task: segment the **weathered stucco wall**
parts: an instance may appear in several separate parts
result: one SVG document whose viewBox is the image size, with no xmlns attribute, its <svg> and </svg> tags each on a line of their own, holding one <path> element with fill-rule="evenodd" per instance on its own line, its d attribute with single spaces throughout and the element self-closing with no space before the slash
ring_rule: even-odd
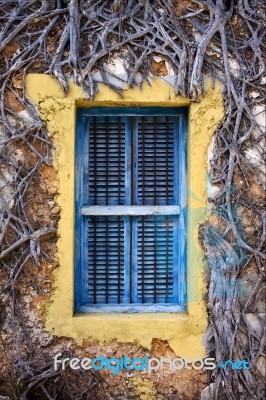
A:
<svg viewBox="0 0 266 400">
<path fill-rule="evenodd" d="M 263 17 L 262 2 L 253 0 L 198 2 L 187 0 L 169 2 L 85 1 L 52 1 L 37 2 L 2 2 L 2 20 L 4 28 L 0 38 L 1 92 L 0 143 L 1 150 L 0 171 L 0 283 L 0 396 L 6 399 L 54 397 L 65 400 L 87 396 L 94 399 L 123 400 L 175 399 L 184 400 L 243 399 L 248 400 L 265 399 L 266 360 L 263 337 L 265 333 L 265 276 L 263 246 L 265 227 L 265 165 L 263 158 L 265 143 L 265 100 L 263 68 Z M 125 317 L 73 316 L 73 226 L 74 138 L 76 107 L 94 104 L 140 104 L 181 104 L 190 106 L 190 163 L 189 223 L 189 314 L 181 316 L 150 316 L 149 320 L 136 316 Z M 191 370 L 170 371 L 165 368 L 151 373 L 122 371 L 114 377 L 109 370 L 95 373 L 67 369 L 54 376 L 53 356 L 59 352 L 72 357 L 93 357 L 103 355 L 107 357 L 175 357 L 186 354 L 193 356 L 203 354 L 202 337 L 207 323 L 203 292 L 204 254 L 208 261 L 205 298 L 209 316 L 209 326 L 204 341 L 207 351 L 218 362 L 227 360 L 229 356 L 251 362 L 251 371 L 235 370 L 230 374 L 217 367 L 207 378 L 206 372 Z M 219 113 L 223 114 L 220 88 L 212 91 L 209 84 L 201 104 L 191 104 L 185 99 L 175 98 L 171 85 L 175 87 L 175 91 L 196 101 L 202 92 L 203 72 L 224 83 L 225 115 L 212 140 Z M 86 101 L 82 90 L 71 83 L 68 96 L 64 96 L 59 84 L 45 75 L 29 75 L 27 81 L 28 94 L 36 106 L 25 95 L 25 77 L 28 72 L 49 74 L 56 77 L 67 93 L 67 78 L 72 77 L 96 103 Z M 207 148 L 209 165 L 210 181 L 207 176 Z M 111 91 L 98 82 L 104 82 L 115 91 Z M 122 100 L 115 94 L 116 90 L 124 95 Z M 123 87 L 125 81 L 136 88 Z M 236 290 L 236 296 L 231 296 L 232 285 Z M 199 231 L 204 253 L 198 242 Z M 142 83 L 152 81 L 152 87 Z M 194 125 L 193 141 L 191 134 Z"/>
<path fill-rule="evenodd" d="M 136 342 L 145 347 L 150 348 L 153 338 L 166 339 L 176 355 L 189 358 L 202 357 L 205 353 L 202 338 L 207 326 L 207 318 L 203 298 L 203 273 L 204 265 L 203 254 L 198 241 L 198 224 L 203 221 L 206 211 L 207 189 L 207 151 L 213 134 L 224 114 L 221 86 L 217 84 L 215 89 L 211 89 L 210 81 L 206 86 L 206 94 L 200 103 L 191 103 L 186 99 L 175 96 L 171 86 L 159 78 L 153 80 L 151 86 L 144 84 L 142 90 L 125 88 L 123 99 L 103 85 L 93 101 L 87 102 L 82 89 L 69 82 L 70 88 L 68 95 L 64 95 L 58 83 L 46 75 L 29 74 L 27 78 L 26 85 L 28 96 L 37 106 L 41 117 L 46 123 L 55 145 L 55 166 L 57 173 L 58 195 L 56 199 L 61 211 L 58 232 L 58 248 L 57 255 L 59 267 L 54 271 L 55 291 L 46 307 L 46 328 L 52 334 L 73 338 L 81 345 L 84 339 L 110 340 L 114 339 L 120 342 Z M 74 167 L 75 131 L 76 108 L 80 106 L 85 107 L 100 105 L 138 105 L 189 106 L 188 161 L 188 209 L 188 314 L 101 314 L 73 316 L 74 226 Z"/>
</svg>

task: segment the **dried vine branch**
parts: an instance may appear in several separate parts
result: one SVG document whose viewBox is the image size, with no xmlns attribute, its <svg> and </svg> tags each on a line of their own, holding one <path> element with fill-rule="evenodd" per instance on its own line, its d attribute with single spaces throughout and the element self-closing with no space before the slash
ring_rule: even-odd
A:
<svg viewBox="0 0 266 400">
<path fill-rule="evenodd" d="M 266 216 L 262 192 L 265 181 L 263 162 L 264 135 L 258 113 L 265 99 L 265 92 L 262 86 L 264 70 L 263 51 L 265 6 L 258 0 L 193 0 L 189 1 L 155 0 L 90 0 L 58 0 L 6 1 L 0 0 L 0 58 L 1 80 L 0 131 L 0 257 L 2 293 L 10 318 L 5 322 L 14 329 L 13 352 L 6 348 L 6 355 L 13 366 L 11 378 L 24 383 L 33 372 L 33 368 L 27 359 L 33 350 L 27 342 L 27 333 L 21 324 L 19 285 L 27 274 L 28 265 L 32 263 L 38 268 L 39 261 L 48 257 L 41 243 L 44 236 L 55 241 L 56 222 L 45 227 L 31 216 L 30 207 L 34 197 L 33 186 L 40 183 L 42 166 L 52 164 L 52 144 L 45 126 L 25 94 L 25 77 L 29 72 L 48 73 L 59 81 L 64 91 L 68 91 L 68 78 L 83 87 L 89 100 L 93 98 L 98 89 L 98 83 L 103 82 L 111 89 L 123 95 L 121 82 L 127 82 L 129 86 L 142 86 L 155 72 L 153 65 L 156 56 L 160 56 L 175 73 L 174 92 L 200 102 L 200 95 L 204 93 L 203 74 L 209 74 L 224 83 L 226 117 L 216 133 L 210 178 L 217 192 L 209 199 L 216 225 L 211 222 L 202 227 L 201 234 L 209 266 L 207 301 L 210 324 L 208 350 L 219 362 L 231 358 L 246 358 L 254 367 L 252 372 L 235 371 L 231 375 L 218 368 L 212 376 L 213 399 L 263 399 L 260 385 L 261 377 L 258 362 L 263 353 L 263 329 L 255 332 L 249 316 L 260 318 L 254 314 L 265 279 L 265 271 L 263 266 L 266 232 Z M 41 372 L 32 380 L 23 398 L 35 386 L 46 399 L 55 398 L 49 377 Z M 241 304 L 239 283 L 252 265 L 257 281 L 245 305 Z M 114 57 L 120 57 L 124 64 L 124 74 L 119 76 L 110 70 L 110 63 Z M 23 352 L 26 342 L 27 353 Z M 19 396 L 16 388 L 14 396 Z"/>
</svg>

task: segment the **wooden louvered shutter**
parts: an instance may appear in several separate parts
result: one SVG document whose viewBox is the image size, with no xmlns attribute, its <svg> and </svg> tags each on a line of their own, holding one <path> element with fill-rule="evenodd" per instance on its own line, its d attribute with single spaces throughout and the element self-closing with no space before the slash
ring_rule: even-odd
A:
<svg viewBox="0 0 266 400">
<path fill-rule="evenodd" d="M 106 109 L 84 111 L 82 123 L 78 125 L 77 138 L 77 153 L 82 155 L 77 161 L 77 171 L 81 171 L 76 180 L 76 250 L 75 295 L 77 311 L 150 311 L 185 310 L 185 238 L 186 212 L 185 137 L 180 136 L 185 127 L 184 112 L 179 114 L 177 109 Z"/>
<path fill-rule="evenodd" d="M 88 201 L 89 205 L 122 205 L 126 204 L 125 193 L 126 165 L 126 118 L 118 116 L 90 116 L 87 132 L 89 137 L 89 154 L 88 177 L 86 183 L 88 186 Z"/>
<path fill-rule="evenodd" d="M 128 204 L 128 197 L 125 182 L 128 178 L 128 152 L 130 147 L 126 133 L 127 118 L 118 116 L 91 116 L 88 121 L 87 131 L 88 135 L 88 156 L 89 160 L 85 183 L 87 187 L 87 205 L 92 206 L 116 206 Z M 130 240 L 125 235 L 125 219 L 121 216 L 89 216 L 87 220 L 88 228 L 87 250 L 88 256 L 88 304 L 119 304 L 125 300 L 125 260 L 125 241 Z"/>
<path fill-rule="evenodd" d="M 135 200 L 136 204 L 149 205 L 172 205 L 177 204 L 177 195 L 178 159 L 177 155 L 178 149 L 178 119 L 171 116 L 143 116 L 137 118 L 135 138 L 136 144 L 136 172 L 134 178 L 137 182 L 137 187 L 135 195 Z"/>
<path fill-rule="evenodd" d="M 137 117 L 135 128 L 135 172 L 133 178 L 135 182 L 135 204 L 139 205 L 162 206 L 178 205 L 178 118 L 171 116 L 145 116 Z M 136 303 L 151 304 L 166 303 L 178 303 L 179 300 L 177 290 L 179 278 L 177 264 L 176 250 L 178 246 L 177 238 L 178 216 L 148 216 L 136 217 L 134 225 L 133 244 L 134 287 L 134 299 Z"/>
<path fill-rule="evenodd" d="M 177 286 L 178 281 L 177 260 L 175 253 L 177 242 L 177 218 L 166 216 L 149 216 L 145 217 L 138 217 L 135 227 L 137 231 L 136 238 L 136 243 L 133 247 L 136 254 L 136 269 L 135 302 L 145 304 L 174 303 L 178 303 L 178 295 L 174 290 Z"/>
<path fill-rule="evenodd" d="M 123 301 L 124 295 L 124 274 L 125 270 L 124 263 L 125 259 L 124 254 L 125 247 L 124 246 L 125 237 L 124 230 L 124 217 L 88 217 L 88 292 L 89 296 L 88 301 L 89 304 L 119 304 Z"/>
</svg>

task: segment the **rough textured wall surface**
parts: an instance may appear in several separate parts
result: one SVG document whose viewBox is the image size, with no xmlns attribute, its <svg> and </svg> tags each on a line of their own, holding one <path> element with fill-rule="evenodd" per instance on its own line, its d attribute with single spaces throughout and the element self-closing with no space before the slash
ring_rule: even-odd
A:
<svg viewBox="0 0 266 400">
<path fill-rule="evenodd" d="M 163 356 L 172 359 L 179 357 L 179 353 L 175 354 L 167 342 L 157 338 L 154 331 L 154 338 L 148 349 L 136 343 L 121 343 L 116 340 L 105 344 L 99 343 L 95 340 L 86 340 L 82 346 L 77 346 L 70 336 L 68 340 L 55 337 L 46 332 L 45 323 L 49 306 L 49 302 L 53 301 L 52 294 L 58 284 L 62 286 L 61 290 L 65 289 L 61 282 L 53 282 L 53 270 L 60 267 L 57 262 L 57 251 L 56 240 L 52 241 L 47 238 L 43 241 L 44 250 L 50 261 L 41 262 L 38 268 L 38 274 L 34 274 L 34 265 L 28 264 L 28 268 L 32 270 L 32 274 L 38 283 L 38 290 L 28 282 L 24 288 L 24 278 L 21 285 L 22 307 L 22 313 L 25 324 L 25 330 L 30 333 L 28 338 L 34 352 L 33 356 L 39 359 L 45 354 L 48 363 L 56 353 L 63 353 L 68 351 L 74 357 L 94 357 L 102 355 L 119 358 L 126 354 L 129 358 L 149 356 L 159 358 Z M 100 373 L 107 382 L 103 384 L 108 397 L 119 398 L 162 399 L 174 396 L 178 396 L 183 399 L 198 398 L 202 390 L 206 386 L 207 378 L 205 372 L 194 370 L 171 371 L 166 367 L 162 370 L 158 370 L 152 374 L 135 372 L 129 373 L 125 371 L 114 377 L 109 373 Z M 58 204 L 58 179 L 64 179 L 57 176 L 57 169 L 67 168 L 55 159 L 55 166 L 42 166 L 38 177 L 28 191 L 30 199 L 28 213 L 32 223 L 37 221 L 44 225 L 50 225 L 60 219 L 60 208 Z M 48 94 L 48 80 L 46 83 L 36 77 L 34 86 L 28 89 L 38 105 L 38 111 L 43 121 L 47 122 L 48 134 L 54 146 L 59 146 L 67 129 L 68 136 L 74 133 L 69 131 L 69 124 L 64 121 L 72 110 L 74 99 L 62 99 L 50 97 L 42 98 L 41 94 L 35 98 L 33 92 L 43 92 L 39 87 L 45 85 Z M 190 122 L 196 135 L 206 136 L 208 141 L 208 135 L 201 131 L 200 125 L 203 124 L 214 131 L 217 121 L 222 118 L 221 95 L 219 86 L 212 97 L 208 95 L 203 103 L 193 105 Z M 201 160 L 201 156 L 197 155 L 194 161 L 198 172 L 203 168 L 202 173 L 205 181 L 207 153 L 201 155 L 205 162 Z M 13 328 L 11 324 L 8 329 L 4 330 L 3 338 L 7 344 Z M 204 216 L 204 210 L 199 209 L 200 219 Z M 209 106 L 212 107 L 213 113 L 207 116 Z M 61 151 L 55 148 L 53 154 Z M 64 155 L 60 160 L 68 158 Z M 58 236 L 63 232 L 58 230 Z M 157 332 L 159 337 L 162 332 Z M 68 196 L 67 192 L 62 196 Z M 144 93 L 142 98 L 146 98 Z M 59 320 L 62 315 L 58 315 Z M 87 336 L 91 336 L 88 331 Z M 87 333 L 83 332 L 84 337 Z"/>
<path fill-rule="evenodd" d="M 265 359 L 263 334 L 265 278 L 264 261 L 265 225 L 264 168 L 262 156 L 264 145 L 262 122 L 262 107 L 265 94 L 263 87 L 263 5 L 261 1 L 249 0 L 227 1 L 126 1 L 51 1 L 1 2 L 1 20 L 4 26 L 0 34 L 1 91 L 1 170 L 0 174 L 1 250 L 0 256 L 1 274 L 1 347 L 2 371 L 0 393 L 13 399 L 58 398 L 135 398 L 198 398 L 201 389 L 208 384 L 205 377 L 185 375 L 148 377 L 140 382 L 139 376 L 104 376 L 106 384 L 99 374 L 55 373 L 51 365 L 51 354 L 65 348 L 70 355 L 84 351 L 67 338 L 52 337 L 43 330 L 43 301 L 50 295 L 53 285 L 52 270 L 57 267 L 53 257 L 56 251 L 56 225 L 60 216 L 56 201 L 56 178 L 52 160 L 52 144 L 49 133 L 32 105 L 25 96 L 24 83 L 27 72 L 45 72 L 55 76 L 67 92 L 67 78 L 71 77 L 86 91 L 88 98 L 94 98 L 99 81 L 106 83 L 110 89 L 120 93 L 125 79 L 130 86 L 140 86 L 153 75 L 175 76 L 175 92 L 196 101 L 203 90 L 203 71 L 222 81 L 226 89 L 225 98 L 226 117 L 215 134 L 210 163 L 210 222 L 202 227 L 200 236 L 208 261 L 206 301 L 210 323 L 205 342 L 208 353 L 220 360 L 246 358 L 251 364 L 251 371 L 233 371 L 232 375 L 217 369 L 209 377 L 212 383 L 202 394 L 203 399 L 264 399 Z M 100 348 L 94 343 L 88 344 L 88 349 L 113 353 L 143 354 L 147 351 L 133 344 L 126 348 L 120 347 L 115 344 Z M 126 60 L 120 77 L 115 76 L 116 65 L 114 59 L 118 53 Z M 166 355 L 165 343 L 156 342 L 150 351 L 158 349 Z"/>
<path fill-rule="evenodd" d="M 159 105 L 169 105 L 182 106 L 190 104 L 187 99 L 176 97 L 170 85 L 157 78 L 152 80 L 150 85 L 144 85 L 141 90 L 126 88 L 122 99 L 114 96 L 104 85 L 95 99 L 95 103 L 86 103 L 83 99 L 84 93 L 70 82 L 70 93 L 65 98 L 57 82 L 47 75 L 29 74 L 26 86 L 28 95 L 37 106 L 41 116 L 53 138 L 54 150 L 54 162 L 57 173 L 58 192 L 57 203 L 60 208 L 60 219 L 57 233 L 59 237 L 56 254 L 60 268 L 55 271 L 55 293 L 51 300 L 51 305 L 47 310 L 46 327 L 50 332 L 59 336 L 69 336 L 77 340 L 79 344 L 89 336 L 101 341 L 114 338 L 122 342 L 137 340 L 143 346 L 149 347 L 152 339 L 156 336 L 167 341 L 177 355 L 192 358 L 201 357 L 206 353 L 201 341 L 207 326 L 206 309 L 203 298 L 204 285 L 203 280 L 204 265 L 203 255 L 198 238 L 198 224 L 203 222 L 206 217 L 207 181 L 207 150 L 213 134 L 224 114 L 222 89 L 217 81 L 215 89 L 211 88 L 211 81 L 207 82 L 205 95 L 201 102 L 191 104 L 189 109 L 188 156 L 189 161 L 188 176 L 188 249 L 187 253 L 188 265 L 188 293 L 187 306 L 189 318 L 170 314 L 146 316 L 146 315 L 122 315 L 79 317 L 73 318 L 73 293 L 74 223 L 74 162 L 76 105 L 90 106 L 96 104 L 120 105 L 127 106 L 136 104 L 149 106 L 156 99 Z"/>
</svg>

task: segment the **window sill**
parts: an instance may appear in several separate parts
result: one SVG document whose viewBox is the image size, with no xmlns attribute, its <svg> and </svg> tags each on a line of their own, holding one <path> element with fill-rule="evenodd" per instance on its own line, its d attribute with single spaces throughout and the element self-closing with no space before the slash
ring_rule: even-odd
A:
<svg viewBox="0 0 266 400">
<path fill-rule="evenodd" d="M 78 313 L 86 313 L 90 314 L 99 313 L 103 313 L 107 314 L 110 313 L 114 313 L 124 315 L 122 314 L 139 313 L 146 313 L 144 314 L 151 313 L 182 313 L 186 311 L 185 307 L 178 304 L 172 304 L 167 304 L 131 304 L 109 305 L 105 305 L 83 306 L 79 307 Z"/>
</svg>

